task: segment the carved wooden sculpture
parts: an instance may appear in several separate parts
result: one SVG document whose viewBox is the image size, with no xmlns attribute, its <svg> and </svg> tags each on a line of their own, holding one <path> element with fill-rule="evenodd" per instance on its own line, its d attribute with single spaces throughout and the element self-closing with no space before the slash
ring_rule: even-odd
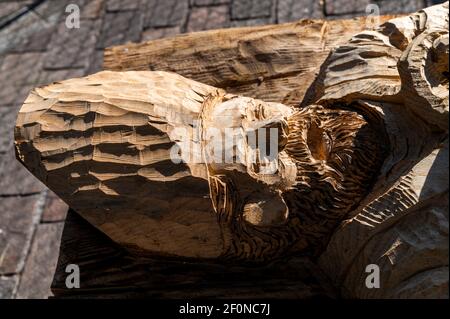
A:
<svg viewBox="0 0 450 319">
<path fill-rule="evenodd" d="M 308 91 L 298 82 L 299 91 L 306 93 L 301 103 L 293 105 L 290 97 L 280 98 L 285 104 L 244 97 L 170 73 L 158 71 L 101 72 L 84 78 L 68 80 L 33 90 L 20 110 L 15 131 L 17 156 L 34 174 L 81 215 L 111 238 L 136 254 L 232 262 L 266 262 L 286 256 L 307 254 L 314 257 L 347 297 L 443 297 L 449 282 L 442 270 L 448 266 L 448 177 L 448 3 L 426 9 L 408 17 L 393 19 L 374 30 L 361 32 L 330 53 Z M 381 267 L 383 289 L 371 290 L 365 286 L 365 266 L 374 263 Z M 276 159 L 270 161 L 262 141 L 276 139 Z M 223 143 L 231 129 L 233 144 Z M 289 96 L 302 96 L 294 90 Z M 231 161 L 224 160 L 231 154 Z"/>
</svg>

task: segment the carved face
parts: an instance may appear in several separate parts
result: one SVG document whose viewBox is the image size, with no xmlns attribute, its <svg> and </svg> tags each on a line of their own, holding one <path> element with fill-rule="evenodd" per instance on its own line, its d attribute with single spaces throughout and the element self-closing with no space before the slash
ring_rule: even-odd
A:
<svg viewBox="0 0 450 319">
<path fill-rule="evenodd" d="M 283 105 L 236 97 L 226 97 L 203 115 L 203 121 L 215 129 L 215 134 L 206 134 L 203 147 L 208 168 L 211 197 L 224 235 L 226 251 L 222 256 L 252 260 L 266 260 L 294 251 L 315 253 L 323 248 L 332 231 L 351 209 L 356 207 L 369 189 L 381 166 L 384 156 L 383 134 L 358 111 L 349 109 L 327 108 L 313 105 L 302 110 L 296 110 Z M 223 140 L 230 139 L 226 131 L 233 127 L 234 144 L 223 150 L 236 155 L 234 163 L 225 163 L 215 156 L 213 147 L 219 144 L 226 145 Z M 275 144 L 275 155 L 269 156 L 268 147 L 272 152 Z M 257 135 L 255 144 L 250 135 Z M 208 128 L 203 124 L 203 131 Z M 269 146 L 271 140 L 276 142 Z"/>
<path fill-rule="evenodd" d="M 222 91 L 176 75 L 162 72 L 133 72 L 125 73 L 104 72 L 84 78 L 65 81 L 38 89 L 29 96 L 19 114 L 16 135 L 17 155 L 31 171 L 87 220 L 117 242 L 139 253 L 212 259 L 217 258 L 245 259 L 251 261 L 267 260 L 291 252 L 316 252 L 320 250 L 335 227 L 368 191 L 383 159 L 383 140 L 381 131 L 356 110 L 316 106 L 300 109 L 227 94 Z M 179 154 L 184 161 L 174 161 L 174 154 Z"/>
</svg>

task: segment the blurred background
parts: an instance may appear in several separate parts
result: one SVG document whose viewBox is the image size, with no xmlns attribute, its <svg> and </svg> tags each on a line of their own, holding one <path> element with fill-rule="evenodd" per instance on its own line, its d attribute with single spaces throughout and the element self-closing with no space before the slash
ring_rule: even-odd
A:
<svg viewBox="0 0 450 319">
<path fill-rule="evenodd" d="M 304 19 L 344 19 L 365 15 L 367 5 L 373 3 L 379 6 L 380 14 L 397 14 L 414 12 L 426 6 L 443 2 L 438 0 L 251 0 L 39 0 L 0 0 L 0 298 L 46 298 L 51 296 L 50 287 L 57 261 L 61 235 L 68 207 L 28 172 L 15 159 L 13 147 L 13 129 L 18 109 L 32 88 L 59 80 L 87 75 L 102 70 L 103 48 L 125 43 L 145 41 L 174 36 L 178 34 L 212 29 L 284 23 Z M 75 15 L 79 11 L 79 29 Z"/>
</svg>

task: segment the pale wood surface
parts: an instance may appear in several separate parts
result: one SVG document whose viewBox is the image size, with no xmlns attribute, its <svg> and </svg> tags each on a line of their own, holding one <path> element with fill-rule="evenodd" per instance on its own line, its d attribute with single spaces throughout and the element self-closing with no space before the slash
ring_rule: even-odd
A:
<svg viewBox="0 0 450 319">
<path fill-rule="evenodd" d="M 222 90 L 187 79 L 173 73 L 157 71 L 136 71 L 120 72 L 104 71 L 88 77 L 63 81 L 33 91 L 19 112 L 16 129 L 17 155 L 35 175 L 85 218 L 115 241 L 131 250 L 144 254 L 213 259 L 239 259 L 247 262 L 266 261 L 288 254 L 305 253 L 316 255 L 322 252 L 333 229 L 365 196 L 381 166 L 386 150 L 381 124 L 372 122 L 357 110 L 328 109 L 317 105 L 296 112 L 288 106 L 228 94 Z M 258 152 L 262 144 L 250 145 L 250 134 L 261 129 L 270 134 L 273 127 L 277 131 L 269 138 L 281 141 L 276 150 L 275 162 L 270 162 Z M 228 162 L 214 154 L 217 145 L 234 160 Z M 235 130 L 229 148 L 222 149 L 229 129 Z M 176 163 L 174 155 L 179 152 L 185 163 Z M 267 165 L 273 165 L 274 171 L 266 174 Z"/>
<path fill-rule="evenodd" d="M 228 92 L 260 99 L 269 102 L 278 102 L 288 104 L 300 103 L 305 92 L 318 74 L 320 67 L 332 49 L 347 42 L 352 36 L 366 28 L 366 17 L 360 17 L 349 20 L 303 20 L 298 22 L 274 25 L 206 31 L 137 44 L 130 44 L 108 48 L 105 52 L 104 69 L 116 71 L 141 70 L 155 70 L 175 72 L 190 79 L 224 89 Z M 380 24 L 387 21 L 394 16 L 380 16 Z"/>
<path fill-rule="evenodd" d="M 360 32 L 335 50 L 326 58 L 312 84 L 301 101 L 301 109 L 284 105 L 230 95 L 220 89 L 162 72 L 104 72 L 85 78 L 66 81 L 38 89 L 30 95 L 19 115 L 16 131 L 17 154 L 33 172 L 53 188 L 58 185 L 66 189 L 66 197 L 88 220 L 114 239 L 128 247 L 134 245 L 141 249 L 160 253 L 188 257 L 213 258 L 225 255 L 259 261 L 307 251 L 310 245 L 318 247 L 319 263 L 345 296 L 362 298 L 415 297 L 446 297 L 448 284 L 448 198 L 448 105 L 448 3 L 431 7 L 411 16 L 392 20 L 375 30 Z M 134 220 L 136 206 L 155 196 L 147 187 L 141 187 L 142 194 L 128 192 L 134 177 L 143 175 L 130 172 L 131 184 L 126 187 L 127 173 L 115 171 L 100 172 L 107 163 L 147 165 L 146 159 L 168 159 L 151 147 L 145 157 L 141 151 L 129 154 L 136 145 L 150 146 L 156 143 L 145 138 L 154 134 L 125 134 L 119 123 L 134 127 L 142 114 L 171 141 L 193 138 L 191 134 L 176 136 L 172 127 L 192 124 L 193 117 L 200 116 L 205 126 L 215 122 L 214 112 L 229 104 L 235 112 L 231 118 L 245 127 L 255 105 L 267 111 L 267 116 L 256 116 L 256 123 L 266 120 L 282 128 L 287 125 L 289 134 L 280 136 L 287 154 L 297 161 L 294 175 L 280 169 L 280 177 L 269 179 L 254 173 L 249 165 L 216 167 L 210 165 L 189 168 L 188 175 L 201 179 L 190 184 L 199 186 L 197 199 L 208 197 L 201 184 L 209 186 L 210 206 L 218 216 L 222 236 L 214 240 L 213 222 L 207 203 L 188 219 L 198 221 L 194 215 L 203 212 L 208 236 L 195 239 L 181 236 L 166 236 L 166 227 L 144 227 L 146 212 L 142 205 L 142 219 Z M 382 269 L 382 289 L 368 289 L 365 285 L 365 267 L 372 262 Z M 156 205 L 156 212 L 165 211 L 161 220 L 183 225 L 182 215 L 170 215 L 172 210 Z M 83 172 L 66 169 L 71 163 L 102 161 L 95 172 L 89 163 Z M 261 218 L 254 217 L 276 207 L 282 212 L 284 200 L 289 213 Z M 73 129 L 84 132 L 94 127 L 93 135 L 78 137 L 66 133 Z M 145 169 L 144 177 L 149 181 L 167 179 Z M 261 205 L 251 190 L 262 193 L 271 205 Z M 119 133 L 95 131 L 104 124 L 113 126 Z M 115 205 L 107 200 L 102 202 L 102 194 L 120 199 Z M 99 142 L 109 144 L 119 143 L 114 147 L 89 148 Z M 272 96 L 267 100 L 289 102 L 286 96 Z M 128 210 L 132 215 L 120 215 L 116 208 Z M 187 246 L 169 244 L 174 237 Z M 77 145 L 89 147 L 87 152 L 77 152 Z M 240 203 L 242 191 L 250 207 Z M 268 58 L 266 68 L 279 65 Z M 148 58 L 140 62 L 140 67 L 148 68 Z M 139 199 L 130 206 L 125 197 Z M 101 191 L 93 202 L 92 189 Z M 339 144 L 347 155 L 336 153 Z M 333 154 L 339 154 L 340 161 L 333 162 Z M 256 187 L 252 178 L 265 185 Z M 223 247 L 222 253 L 214 254 L 217 247 Z M 333 122 L 329 114 L 343 121 Z M 332 230 L 345 218 L 333 235 Z M 332 178 L 337 169 L 340 178 Z M 447 179 L 438 172 L 447 172 Z M 337 193 L 328 190 L 331 184 Z M 254 54 L 255 60 L 264 55 Z M 122 182 L 114 184 L 116 177 Z M 164 193 L 173 194 L 170 188 Z"/>
<path fill-rule="evenodd" d="M 448 21 L 449 8 L 447 3 L 427 8 L 407 18 L 393 20 L 378 32 L 364 32 L 354 37 L 344 50 L 336 49 L 322 67 L 323 72 L 312 88 L 312 93 L 304 103 L 319 100 L 329 103 L 330 100 L 355 101 L 382 114 L 390 144 L 390 154 L 381 169 L 378 180 L 370 194 L 335 232 L 326 250 L 318 262 L 336 285 L 342 287 L 343 296 L 358 298 L 448 298 L 448 185 L 448 119 L 449 115 L 448 100 L 448 43 Z M 370 264 L 378 265 L 380 270 L 380 289 L 368 289 L 365 284 L 366 268 Z M 364 56 L 371 56 L 362 67 L 340 68 L 335 67 Z M 349 84 L 344 81 L 349 78 L 362 79 Z"/>
</svg>

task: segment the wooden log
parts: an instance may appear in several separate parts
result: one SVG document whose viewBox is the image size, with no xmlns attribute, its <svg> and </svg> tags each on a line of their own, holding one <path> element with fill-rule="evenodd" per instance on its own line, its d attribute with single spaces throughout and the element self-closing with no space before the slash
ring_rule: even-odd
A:
<svg viewBox="0 0 450 319">
<path fill-rule="evenodd" d="M 189 34 L 137 44 L 128 44 L 105 49 L 104 70 L 121 71 L 156 70 L 174 72 L 188 78 L 223 89 L 234 94 L 256 98 L 269 102 L 278 102 L 290 105 L 301 102 L 306 91 L 318 74 L 320 65 L 324 62 L 331 50 L 346 43 L 351 37 L 367 27 L 365 16 L 348 20 L 302 20 L 297 22 L 278 25 L 261 26 L 208 31 Z M 395 16 L 380 16 L 380 23 L 384 23 Z"/>
</svg>

